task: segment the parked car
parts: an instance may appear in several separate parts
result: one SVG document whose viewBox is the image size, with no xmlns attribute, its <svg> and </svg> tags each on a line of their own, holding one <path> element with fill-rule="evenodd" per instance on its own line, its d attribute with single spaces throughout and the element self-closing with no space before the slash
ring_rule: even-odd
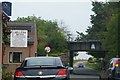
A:
<svg viewBox="0 0 120 80">
<path fill-rule="evenodd" d="M 42 80 L 46 79 L 49 80 L 47 79 L 54 80 L 68 80 L 69 78 L 69 74 L 68 69 L 64 67 L 62 63 L 60 58 L 58 57 L 28 57 L 30 58 L 26 58 L 22 63 L 20 67 L 16 69 L 14 76 L 14 80 Z"/>
<path fill-rule="evenodd" d="M 112 58 L 109 63 L 107 71 L 108 78 L 109 80 L 120 79 L 120 58 Z"/>
</svg>

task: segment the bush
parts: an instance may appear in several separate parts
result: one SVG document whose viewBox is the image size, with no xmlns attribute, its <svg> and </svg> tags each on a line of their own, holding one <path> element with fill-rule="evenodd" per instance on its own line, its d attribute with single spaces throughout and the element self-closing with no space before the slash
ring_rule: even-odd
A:
<svg viewBox="0 0 120 80">
<path fill-rule="evenodd" d="M 2 66 L 2 80 L 13 80 L 13 75 L 12 77 L 13 73 L 11 72 L 6 72 L 6 69 L 8 65 L 4 64 Z"/>
<path fill-rule="evenodd" d="M 13 80 L 13 75 L 12 77 L 13 73 L 11 72 L 3 72 L 2 77 L 3 80 Z"/>
</svg>

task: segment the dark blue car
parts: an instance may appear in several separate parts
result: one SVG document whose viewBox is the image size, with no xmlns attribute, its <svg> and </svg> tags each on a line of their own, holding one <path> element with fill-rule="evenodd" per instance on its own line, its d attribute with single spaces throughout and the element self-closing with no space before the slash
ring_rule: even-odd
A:
<svg viewBox="0 0 120 80">
<path fill-rule="evenodd" d="M 84 65 L 83 64 L 79 64 L 78 67 L 79 68 L 84 68 Z"/>
</svg>

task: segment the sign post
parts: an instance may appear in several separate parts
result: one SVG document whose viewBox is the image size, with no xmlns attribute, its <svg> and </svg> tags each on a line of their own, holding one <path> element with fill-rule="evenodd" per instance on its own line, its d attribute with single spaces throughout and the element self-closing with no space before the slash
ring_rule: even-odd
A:
<svg viewBox="0 0 120 80">
<path fill-rule="evenodd" d="M 2 3 L 0 1 L 0 80 L 2 80 Z"/>
</svg>

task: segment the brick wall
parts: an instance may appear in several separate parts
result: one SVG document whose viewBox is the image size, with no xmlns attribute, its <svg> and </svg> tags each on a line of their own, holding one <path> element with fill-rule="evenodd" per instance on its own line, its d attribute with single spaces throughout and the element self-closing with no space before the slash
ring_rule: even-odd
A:
<svg viewBox="0 0 120 80">
<path fill-rule="evenodd" d="M 23 25 L 29 26 L 33 26 L 31 27 L 32 31 L 31 30 L 33 37 L 34 35 L 34 39 L 32 44 L 28 44 L 28 46 L 26 47 L 21 48 L 17 47 L 19 48 L 14 48 L 10 47 L 9 43 L 8 45 L 6 45 L 5 51 L 3 57 L 3 64 L 7 64 L 8 65 L 6 71 L 9 72 L 13 72 L 14 74 L 15 69 L 20 66 L 21 63 L 9 63 L 9 52 L 22 52 L 22 60 L 23 60 L 27 57 L 34 57 L 35 55 L 36 52 L 37 54 L 37 36 L 36 25 L 33 23 L 20 23 L 16 22 L 18 23 L 14 22 L 9 23 L 10 26 L 17 26 L 17 25 L 20 26 L 20 25 L 25 26 Z M 16 27 L 14 28 L 18 29 Z"/>
</svg>

